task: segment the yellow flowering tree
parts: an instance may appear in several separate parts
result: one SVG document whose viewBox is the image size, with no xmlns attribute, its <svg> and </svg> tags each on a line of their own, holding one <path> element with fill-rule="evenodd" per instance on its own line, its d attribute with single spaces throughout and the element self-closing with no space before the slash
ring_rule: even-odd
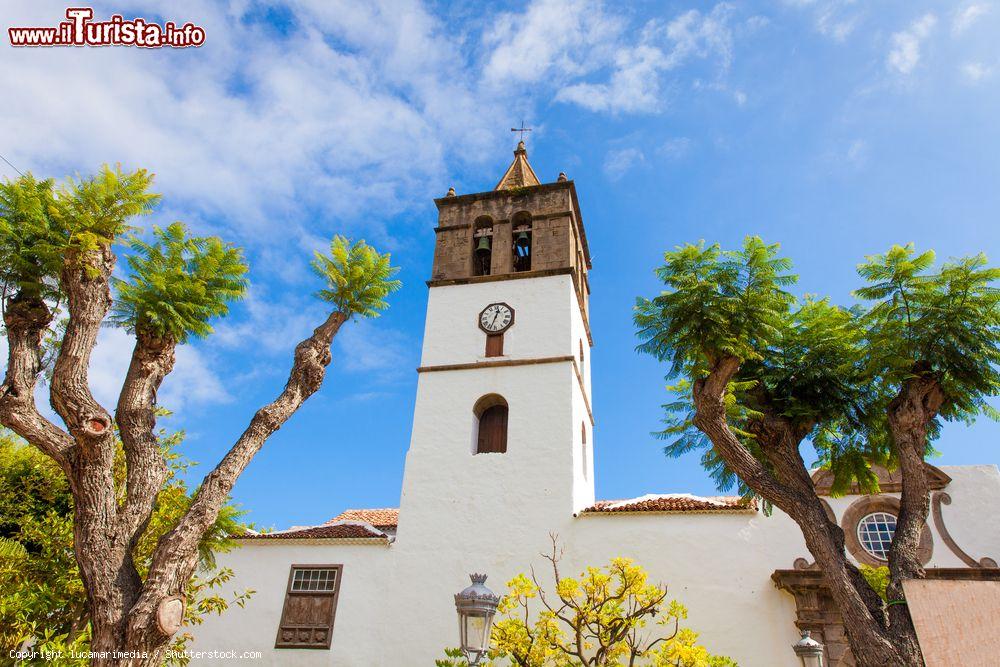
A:
<svg viewBox="0 0 1000 667">
<path fill-rule="evenodd" d="M 532 569 L 531 575 L 519 574 L 508 582 L 508 592 L 501 601 L 492 639 L 493 657 L 503 657 L 519 667 L 600 667 L 616 665 L 659 667 L 735 667 L 736 663 L 729 658 L 713 655 L 698 642 L 698 633 L 679 625 L 687 616 L 687 609 L 675 600 L 668 600 L 666 587 L 650 583 L 646 571 L 629 558 L 614 558 L 605 567 L 589 567 L 576 578 L 563 577 L 558 566 L 563 553 L 553 535 L 552 553 L 544 555 L 551 565 L 555 588 L 547 593 Z"/>
</svg>

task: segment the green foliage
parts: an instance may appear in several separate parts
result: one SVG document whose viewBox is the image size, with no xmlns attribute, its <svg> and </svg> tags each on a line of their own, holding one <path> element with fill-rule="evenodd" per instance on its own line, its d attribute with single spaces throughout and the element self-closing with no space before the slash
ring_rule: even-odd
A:
<svg viewBox="0 0 1000 667">
<path fill-rule="evenodd" d="M 59 275 L 64 262 L 86 257 L 87 252 L 112 245 L 128 230 L 128 221 L 135 216 L 149 213 L 160 197 L 148 192 L 153 176 L 142 169 L 129 173 L 105 165 L 98 174 L 84 179 L 69 179 L 63 187 L 56 190 L 53 179 L 37 180 L 30 173 L 15 180 L 0 184 L 0 277 L 3 297 L 18 293 L 57 299 Z M 88 273 L 93 273 L 94 267 L 87 264 Z"/>
<path fill-rule="evenodd" d="M 435 667 L 469 667 L 469 663 L 460 648 L 446 648 L 444 652 L 446 657 L 443 659 L 435 659 Z M 492 667 L 492 660 L 480 661 L 479 667 Z"/>
<path fill-rule="evenodd" d="M 338 311 L 351 315 L 357 314 L 363 317 L 375 317 L 388 306 L 386 297 L 401 287 L 400 281 L 393 279 L 399 269 L 390 265 L 390 253 L 381 254 L 362 240 L 352 243 L 349 239 L 338 235 L 331 242 L 329 256 L 316 252 L 312 266 L 314 270 L 326 283 L 327 287 L 316 293 L 320 298 L 335 305 Z"/>
<path fill-rule="evenodd" d="M 933 252 L 917 255 L 911 246 L 895 246 L 886 254 L 869 257 L 857 270 L 869 284 L 856 292 L 856 296 L 875 303 L 844 308 L 814 297 L 793 298 L 783 290 L 795 281 L 789 260 L 777 257 L 777 247 L 749 236 L 740 251 L 724 251 L 719 246 L 687 245 L 665 254 L 665 264 L 655 271 L 668 289 L 655 298 L 637 300 L 634 317 L 640 341 L 637 349 L 669 363 L 667 379 L 679 378 L 667 387 L 674 398 L 665 405 L 664 429 L 654 435 L 668 441 L 664 451 L 672 457 L 703 449 L 702 461 L 722 490 L 737 486 L 742 494 L 750 493 L 712 449 L 710 441 L 693 425 L 692 383 L 705 375 L 716 360 L 732 355 L 741 361 L 740 370 L 728 388 L 725 405 L 731 430 L 766 467 L 770 466 L 756 444 L 752 426 L 765 407 L 808 433 L 824 467 L 834 471 L 833 493 L 844 493 L 856 482 L 866 491 L 878 490 L 872 465 L 895 466 L 895 457 L 886 419 L 887 406 L 906 380 L 924 374 L 939 382 L 947 398 L 940 414 L 944 419 L 971 419 L 980 414 L 999 416 L 986 400 L 1000 393 L 1000 293 L 995 286 L 1000 269 L 988 268 L 982 254 L 946 263 L 935 273 Z M 931 436 L 937 435 L 939 424 L 931 424 Z"/>
<path fill-rule="evenodd" d="M 874 567 L 862 564 L 858 567 L 862 575 L 871 588 L 876 591 L 883 601 L 887 601 L 887 587 L 890 579 L 889 568 L 886 566 Z"/>
<path fill-rule="evenodd" d="M 55 280 L 62 262 L 62 253 L 65 246 L 64 237 L 51 221 L 50 212 L 54 199 L 54 181 L 50 179 L 38 181 L 30 173 L 15 180 L 0 183 L 0 280 L 2 284 L 0 297 L 5 299 L 11 294 L 18 291 L 44 297 L 52 297 L 55 293 Z"/>
<path fill-rule="evenodd" d="M 0 649 L 4 654 L 33 637 L 39 650 L 86 651 L 89 645 L 89 624 L 86 607 L 86 595 L 74 557 L 72 521 L 73 503 L 65 477 L 55 464 L 41 452 L 9 435 L 0 435 Z M 227 536 L 245 530 L 239 520 L 243 513 L 229 503 L 199 547 L 201 571 L 188 585 L 185 623 L 196 626 L 205 613 L 221 613 L 231 604 L 242 605 L 253 591 L 236 592 L 225 598 L 217 592 L 233 575 L 226 569 L 210 572 L 215 566 L 214 555 L 236 546 Z M 191 494 L 177 475 L 190 464 L 173 451 L 183 438 L 183 433 L 162 434 L 161 443 L 169 462 L 169 477 L 159 495 L 156 510 L 133 555 L 139 573 L 145 573 L 157 539 L 173 526 L 191 501 Z M 114 468 L 117 487 L 124 487 L 124 460 L 120 449 Z M 175 638 L 174 648 L 182 648 L 191 638 L 183 632 Z"/>
<path fill-rule="evenodd" d="M 131 274 L 127 280 L 115 279 L 116 297 L 111 322 L 132 332 L 141 331 L 183 342 L 191 335 L 203 337 L 213 332 L 208 320 L 227 314 L 229 302 L 242 298 L 248 285 L 245 276 L 248 270 L 240 251 L 216 237 L 192 237 L 182 223 L 176 222 L 165 229 L 153 227 L 154 243 L 148 243 L 134 236 L 127 241 L 132 253 L 126 260 Z"/>
<path fill-rule="evenodd" d="M 945 262 L 937 272 L 933 271 L 934 253 L 930 251 L 917 255 L 912 245 L 893 246 L 885 255 L 868 256 L 857 272 L 870 284 L 854 292 L 859 298 L 874 302 L 863 316 L 866 332 L 869 370 L 889 392 L 909 378 L 918 375 L 931 375 L 940 383 L 946 395 L 940 414 L 946 419 L 971 419 L 982 413 L 996 419 L 996 414 L 984 398 L 1000 393 L 1000 292 L 995 285 L 1000 278 L 1000 268 L 989 268 L 984 254 Z"/>
<path fill-rule="evenodd" d="M 52 217 L 58 227 L 66 236 L 66 247 L 70 254 L 77 256 L 112 244 L 131 229 L 128 222 L 133 217 L 150 213 L 161 195 L 148 192 L 153 180 L 153 174 L 141 168 L 129 173 L 122 172 L 119 164 L 113 169 L 105 164 L 97 174 L 86 178 L 69 178 L 64 186 L 59 191 L 52 209 Z"/>
<path fill-rule="evenodd" d="M 762 359 L 761 350 L 779 337 L 792 296 L 783 290 L 797 279 L 785 273 L 791 266 L 787 259 L 777 257 L 778 245 L 766 245 L 757 237 L 747 237 L 741 251 L 723 251 L 717 243 L 706 248 L 703 242 L 685 245 L 665 254 L 665 264 L 656 270 L 656 275 L 670 288 L 653 299 L 638 298 L 634 317 L 640 340 L 639 350 L 671 363 L 668 378 L 683 374 L 697 376 L 722 356 L 735 356 L 741 359 Z"/>
</svg>

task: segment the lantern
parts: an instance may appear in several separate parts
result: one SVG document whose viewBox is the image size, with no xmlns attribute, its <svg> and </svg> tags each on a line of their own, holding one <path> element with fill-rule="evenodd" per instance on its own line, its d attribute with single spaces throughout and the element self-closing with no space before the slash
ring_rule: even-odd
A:
<svg viewBox="0 0 1000 667">
<path fill-rule="evenodd" d="M 493 620 L 501 598 L 483 584 L 488 576 L 480 574 L 470 574 L 472 585 L 455 595 L 455 604 L 458 615 L 460 634 L 460 646 L 471 666 L 476 666 L 488 651 Z"/>
<path fill-rule="evenodd" d="M 824 646 L 820 643 L 810 637 L 810 631 L 802 631 L 801 639 L 796 643 L 792 647 L 804 667 L 823 667 Z"/>
</svg>

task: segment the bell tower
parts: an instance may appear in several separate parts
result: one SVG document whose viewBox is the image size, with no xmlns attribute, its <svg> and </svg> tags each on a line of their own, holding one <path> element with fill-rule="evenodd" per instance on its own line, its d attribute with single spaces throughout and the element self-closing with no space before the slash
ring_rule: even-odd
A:
<svg viewBox="0 0 1000 667">
<path fill-rule="evenodd" d="M 425 535 L 433 535 L 439 549 L 443 531 L 462 543 L 499 534 L 530 533 L 531 543 L 544 544 L 548 533 L 594 502 L 593 459 L 593 419 L 590 394 L 590 349 L 592 344 L 588 314 L 590 256 L 574 182 L 561 173 L 554 182 L 542 183 L 532 168 L 523 141 L 518 143 L 512 162 L 492 191 L 457 195 L 453 189 L 435 202 L 438 211 L 434 254 L 411 440 L 404 475 L 397 547 L 419 549 Z"/>
</svg>

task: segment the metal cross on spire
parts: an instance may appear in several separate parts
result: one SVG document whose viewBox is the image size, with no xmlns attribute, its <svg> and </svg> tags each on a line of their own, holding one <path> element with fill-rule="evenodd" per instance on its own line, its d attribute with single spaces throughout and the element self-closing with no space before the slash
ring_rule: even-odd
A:
<svg viewBox="0 0 1000 667">
<path fill-rule="evenodd" d="M 533 128 L 526 128 L 524 125 L 523 119 L 520 128 L 511 128 L 511 132 L 515 132 L 519 133 L 519 141 L 523 141 L 525 132 L 531 132 Z"/>
</svg>

